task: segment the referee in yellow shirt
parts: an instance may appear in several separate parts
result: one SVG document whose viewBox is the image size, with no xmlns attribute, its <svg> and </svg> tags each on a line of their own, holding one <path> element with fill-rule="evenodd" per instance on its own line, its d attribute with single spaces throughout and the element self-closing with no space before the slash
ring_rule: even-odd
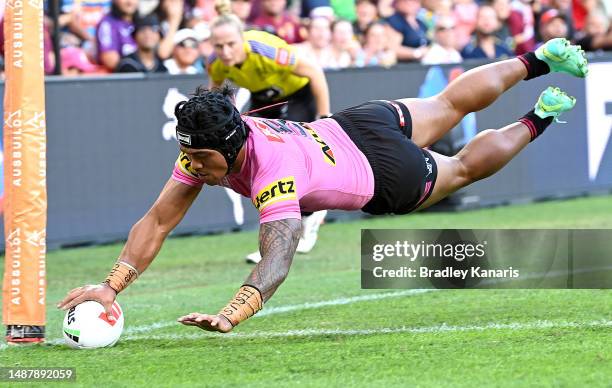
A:
<svg viewBox="0 0 612 388">
<path fill-rule="evenodd" d="M 288 103 L 279 107 L 271 108 L 258 112 L 261 117 L 309 122 L 321 117 L 326 117 L 330 114 L 329 93 L 327 82 L 323 70 L 314 62 L 308 58 L 298 57 L 295 49 L 280 38 L 267 32 L 254 30 L 244 32 L 241 22 L 233 14 L 222 14 L 211 25 L 211 40 L 215 53 L 207 60 L 207 69 L 211 82 L 211 87 L 219 86 L 228 79 L 238 86 L 248 89 L 251 93 L 252 110 L 283 101 Z"/>
<path fill-rule="evenodd" d="M 211 25 L 211 41 L 215 52 L 207 61 L 207 70 L 211 88 L 219 87 L 227 80 L 251 92 L 251 111 L 281 102 L 287 102 L 254 113 L 253 115 L 273 119 L 284 119 L 293 121 L 310 122 L 330 115 L 329 91 L 325 75 L 321 67 L 310 59 L 297 56 L 296 50 L 279 37 L 263 31 L 243 31 L 243 25 L 237 17 L 229 12 L 229 3 L 222 1 L 217 4 L 217 10 L 220 15 Z M 326 215 L 326 210 L 310 214 L 302 214 L 302 234 L 296 252 L 308 253 L 316 243 L 319 227 Z M 262 260 L 258 250 L 246 256 L 247 261 L 256 263 Z"/>
</svg>

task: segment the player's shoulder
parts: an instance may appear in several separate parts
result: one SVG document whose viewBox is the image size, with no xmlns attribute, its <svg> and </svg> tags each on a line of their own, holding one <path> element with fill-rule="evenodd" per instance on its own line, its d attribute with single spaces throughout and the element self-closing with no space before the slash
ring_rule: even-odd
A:
<svg viewBox="0 0 612 388">
<path fill-rule="evenodd" d="M 251 41 L 255 41 L 272 45 L 282 45 L 284 46 L 289 44 L 281 38 L 271 33 L 265 31 L 257 30 L 250 30 L 244 32 L 243 36 L 245 41 L 249 42 Z"/>
<path fill-rule="evenodd" d="M 245 124 L 249 127 L 249 137 L 253 143 L 260 143 L 265 144 L 270 143 L 284 143 L 283 139 L 271 128 L 273 128 L 269 123 L 274 120 L 248 116 L 243 116 Z"/>
<path fill-rule="evenodd" d="M 244 38 L 252 52 L 271 59 L 275 59 L 276 55 L 276 50 L 280 48 L 285 48 L 289 46 L 284 40 L 272 34 L 262 31 L 252 30 L 244 33 Z"/>
<path fill-rule="evenodd" d="M 245 37 L 250 52 L 249 57 L 251 60 L 258 61 L 278 69 L 286 69 L 287 66 L 295 66 L 297 62 L 297 58 L 295 53 L 296 49 L 289 45 L 283 40 L 269 33 L 261 31 L 250 31 L 247 33 L 259 33 L 249 38 Z"/>
<path fill-rule="evenodd" d="M 282 134 L 282 128 L 277 124 L 277 120 L 251 117 L 245 116 L 245 123 L 249 128 L 249 145 L 251 148 L 250 157 L 257 160 L 257 165 L 261 168 L 268 168 L 271 166 L 282 166 L 288 157 L 287 148 L 291 146 L 290 139 L 286 139 Z"/>
</svg>

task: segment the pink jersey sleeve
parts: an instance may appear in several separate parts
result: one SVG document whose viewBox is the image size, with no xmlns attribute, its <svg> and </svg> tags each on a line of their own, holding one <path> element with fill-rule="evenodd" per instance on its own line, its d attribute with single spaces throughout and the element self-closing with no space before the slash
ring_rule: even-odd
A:
<svg viewBox="0 0 612 388">
<path fill-rule="evenodd" d="M 192 170 L 190 161 L 187 155 L 181 152 L 176 160 L 172 175 L 172 177 L 174 180 L 187 185 L 199 188 L 203 186 L 204 182 L 200 179 L 198 177 L 196 172 Z"/>
<path fill-rule="evenodd" d="M 286 176 L 276 179 L 272 179 L 268 185 L 259 185 L 260 189 L 255 191 L 252 200 L 254 205 L 260 213 L 260 223 L 262 223 L 289 218 L 301 219 L 300 208 L 297 193 L 297 188 L 295 176 Z"/>
<path fill-rule="evenodd" d="M 288 218 L 301 219 L 301 214 L 299 201 L 300 195 L 300 186 L 305 180 L 303 169 L 295 168 L 296 162 L 291 156 L 283 153 L 271 153 L 263 151 L 258 155 L 262 155 L 257 162 L 261 166 L 251 180 L 252 184 L 251 197 L 253 204 L 260 214 L 260 223 L 274 221 Z M 261 147 L 266 147 L 265 143 L 258 146 Z"/>
</svg>

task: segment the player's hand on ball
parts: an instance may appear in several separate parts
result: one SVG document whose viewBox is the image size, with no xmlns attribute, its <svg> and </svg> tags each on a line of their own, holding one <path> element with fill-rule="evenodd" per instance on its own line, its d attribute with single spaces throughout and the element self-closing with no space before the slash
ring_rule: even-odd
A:
<svg viewBox="0 0 612 388">
<path fill-rule="evenodd" d="M 85 301 L 96 301 L 103 305 L 107 313 L 108 314 L 112 313 L 112 305 L 116 297 L 116 292 L 108 284 L 100 284 L 96 285 L 88 285 L 76 288 L 68 292 L 67 296 L 62 301 L 58 303 L 57 307 L 63 310 L 67 310 Z"/>
<path fill-rule="evenodd" d="M 204 330 L 209 331 L 215 331 L 223 333 L 226 333 L 232 330 L 233 328 L 232 324 L 225 317 L 221 315 L 212 315 L 196 313 L 192 313 L 179 318 L 178 317 L 177 321 L 185 325 L 190 326 L 196 326 Z"/>
</svg>

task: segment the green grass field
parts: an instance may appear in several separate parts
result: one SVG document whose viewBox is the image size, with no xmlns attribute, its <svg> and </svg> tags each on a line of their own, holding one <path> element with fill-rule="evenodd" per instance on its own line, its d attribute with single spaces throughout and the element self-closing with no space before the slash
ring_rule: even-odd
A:
<svg viewBox="0 0 612 388">
<path fill-rule="evenodd" d="M 76 367 L 78 386 L 296 386 L 437 386 L 501 386 L 612 387 L 612 293 L 608 290 L 445 290 L 424 292 L 360 289 L 360 228 L 612 228 L 612 197 L 599 197 L 452 213 L 435 213 L 327 224 L 321 228 L 320 243 L 311 254 L 296 257 L 288 279 L 259 315 L 237 327 L 231 335 L 210 334 L 174 322 L 177 317 L 193 311 L 214 313 L 228 301 L 250 270 L 242 257 L 256 246 L 256 232 L 170 239 L 150 269 L 118 299 L 126 315 L 126 327 L 121 341 L 113 348 L 75 351 L 60 344 L 62 313 L 53 307 L 69 289 L 87 283 L 98 283 L 105 277 L 121 248 L 117 245 L 55 251 L 48 254 L 48 345 L 20 348 L 1 346 L 0 366 Z"/>
</svg>

